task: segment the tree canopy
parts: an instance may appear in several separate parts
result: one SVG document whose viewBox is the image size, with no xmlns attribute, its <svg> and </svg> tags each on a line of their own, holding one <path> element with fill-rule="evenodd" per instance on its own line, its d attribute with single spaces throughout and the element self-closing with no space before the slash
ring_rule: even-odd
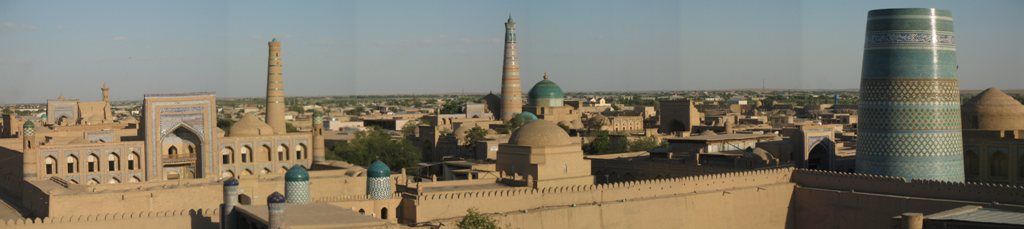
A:
<svg viewBox="0 0 1024 229">
<path fill-rule="evenodd" d="M 457 227 L 460 229 L 496 229 L 500 228 L 497 225 L 496 220 L 486 215 L 480 214 L 475 208 L 471 208 L 467 210 L 467 214 L 458 222 Z"/>
<path fill-rule="evenodd" d="M 380 160 L 393 168 L 409 168 L 414 166 L 419 162 L 421 157 L 419 149 L 413 145 L 413 143 L 405 139 L 393 139 L 391 135 L 386 131 L 378 128 L 374 128 L 358 133 L 352 140 L 337 145 L 329 152 L 328 157 L 331 159 L 340 159 L 356 165 L 368 165 L 375 160 Z"/>
</svg>

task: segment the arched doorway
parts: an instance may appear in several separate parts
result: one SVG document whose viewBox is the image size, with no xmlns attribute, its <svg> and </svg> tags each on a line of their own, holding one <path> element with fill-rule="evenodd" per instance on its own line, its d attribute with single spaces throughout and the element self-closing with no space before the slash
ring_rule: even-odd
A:
<svg viewBox="0 0 1024 229">
<path fill-rule="evenodd" d="M 388 210 L 385 206 L 384 208 L 382 208 L 380 212 L 381 219 L 388 219 Z"/>
<path fill-rule="evenodd" d="M 807 167 L 805 168 L 812 169 L 828 169 L 828 164 L 827 157 L 828 159 L 829 150 L 824 146 L 828 143 L 822 142 L 813 147 L 810 151 L 808 155 L 807 162 Z"/>
<path fill-rule="evenodd" d="M 203 143 L 198 134 L 186 125 L 182 125 L 175 128 L 162 137 L 161 142 L 161 147 L 166 153 L 162 155 L 162 165 L 166 180 L 202 178 L 205 169 L 202 167 Z"/>
<path fill-rule="evenodd" d="M 980 160 L 979 159 L 978 154 L 971 150 L 966 150 L 964 158 L 965 156 L 964 162 L 965 166 L 964 171 L 965 169 L 965 174 L 969 177 L 975 177 L 979 175 L 979 164 Z"/>
</svg>

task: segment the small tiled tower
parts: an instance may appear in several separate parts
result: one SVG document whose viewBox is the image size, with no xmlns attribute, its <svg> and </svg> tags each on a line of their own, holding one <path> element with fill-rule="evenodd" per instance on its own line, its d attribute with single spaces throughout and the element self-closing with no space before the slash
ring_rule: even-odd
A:
<svg viewBox="0 0 1024 229">
<path fill-rule="evenodd" d="M 300 165 L 294 165 L 285 173 L 285 194 L 288 204 L 306 204 L 310 202 L 309 180 L 310 178 L 307 170 Z"/>
<path fill-rule="evenodd" d="M 960 90 L 957 75 L 956 47 L 954 43 L 953 18 L 949 11 L 929 8 L 881 9 L 868 12 L 860 89 L 859 115 L 856 172 L 861 173 L 903 177 L 907 179 L 922 179 L 961 182 L 965 180 L 961 129 Z"/>
<path fill-rule="evenodd" d="M 312 149 L 313 161 L 314 164 L 319 163 L 326 161 L 326 155 L 323 134 L 323 124 L 324 118 L 323 113 L 319 111 L 314 111 L 312 118 L 312 137 L 313 145 Z"/>
<path fill-rule="evenodd" d="M 386 164 L 379 160 L 375 160 L 367 169 L 367 194 L 370 199 L 379 200 L 390 199 L 393 191 L 390 177 L 391 173 L 390 169 Z"/>
<path fill-rule="evenodd" d="M 23 125 L 23 133 L 22 137 L 23 143 L 23 180 L 36 180 L 38 175 L 37 173 L 38 151 L 36 145 L 34 130 L 34 123 L 30 121 L 26 121 Z M 53 167 L 51 172 L 55 173 L 57 168 Z"/>
<path fill-rule="evenodd" d="M 281 229 L 285 228 L 285 220 L 284 216 L 285 212 L 285 205 L 286 200 L 285 196 L 278 192 L 274 192 L 267 197 L 268 209 L 268 224 L 270 229 Z"/>
<path fill-rule="evenodd" d="M 231 178 L 223 182 L 223 202 L 221 212 L 221 225 L 220 223 L 222 229 L 234 228 L 235 221 L 233 213 L 234 206 L 238 204 L 238 189 L 239 181 L 235 178 Z"/>
</svg>

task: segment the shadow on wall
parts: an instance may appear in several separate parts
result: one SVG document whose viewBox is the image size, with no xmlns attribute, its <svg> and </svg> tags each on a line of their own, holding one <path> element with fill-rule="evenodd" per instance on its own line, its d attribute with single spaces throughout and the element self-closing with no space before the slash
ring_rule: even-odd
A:
<svg viewBox="0 0 1024 229">
<path fill-rule="evenodd" d="M 191 221 L 191 228 L 196 229 L 219 229 L 219 223 L 213 222 L 213 216 L 207 216 L 196 210 L 189 210 L 189 214 Z"/>
</svg>

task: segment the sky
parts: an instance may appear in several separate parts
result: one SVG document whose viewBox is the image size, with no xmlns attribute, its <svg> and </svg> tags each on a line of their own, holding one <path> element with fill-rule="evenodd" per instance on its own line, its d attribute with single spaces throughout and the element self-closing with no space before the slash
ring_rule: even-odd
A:
<svg viewBox="0 0 1024 229">
<path fill-rule="evenodd" d="M 259 97 L 265 94 L 267 42 L 275 37 L 281 41 L 286 96 L 476 93 L 499 92 L 505 19 L 511 14 L 516 23 L 523 92 L 540 79 L 544 72 L 568 92 L 593 91 L 705 90 L 763 87 L 779 89 L 855 89 L 859 83 L 867 11 L 882 8 L 931 7 L 951 10 L 954 14 L 960 80 L 962 89 L 1022 89 L 1024 83 L 1024 1 L 874 1 L 722 0 L 718 1 L 636 0 L 567 1 L 373 0 L 329 1 L 54 1 L 0 0 L 0 104 L 41 102 L 60 96 L 98 101 L 102 84 L 109 84 L 113 100 L 140 100 L 145 93 L 215 92 L 221 97 Z"/>
</svg>

